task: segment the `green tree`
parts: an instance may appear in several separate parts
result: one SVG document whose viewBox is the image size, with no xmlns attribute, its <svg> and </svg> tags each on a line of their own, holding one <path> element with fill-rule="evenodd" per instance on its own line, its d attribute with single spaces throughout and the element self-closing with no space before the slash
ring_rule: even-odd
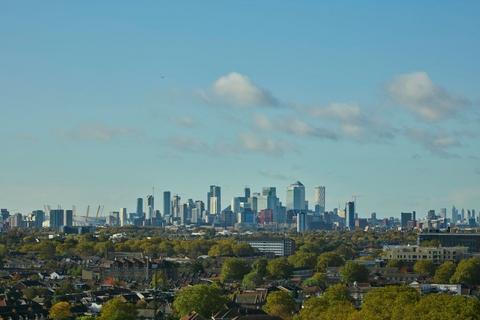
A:
<svg viewBox="0 0 480 320">
<path fill-rule="evenodd" d="M 193 311 L 197 312 L 204 317 L 211 317 L 212 314 L 221 309 L 227 300 L 216 286 L 200 285 L 196 285 L 182 288 L 176 296 L 173 305 L 174 309 L 181 317 L 186 315 Z"/>
<path fill-rule="evenodd" d="M 435 266 L 432 260 L 417 260 L 414 265 L 413 268 L 414 272 L 418 273 L 419 274 L 426 275 L 429 277 L 433 276 L 435 272 Z"/>
<path fill-rule="evenodd" d="M 326 286 L 326 277 L 324 273 L 322 273 L 316 272 L 312 277 L 308 278 L 302 282 L 302 285 L 306 287 L 311 286 L 318 286 L 322 288 L 325 288 Z"/>
<path fill-rule="evenodd" d="M 405 265 L 404 264 L 401 260 L 392 259 L 387 262 L 386 267 L 393 268 L 401 268 Z"/>
<path fill-rule="evenodd" d="M 152 288 L 162 289 L 163 290 L 167 288 L 168 286 L 168 279 L 166 274 L 164 270 L 159 270 L 154 273 L 152 277 L 151 284 Z"/>
<path fill-rule="evenodd" d="M 436 294 L 434 295 L 426 295 L 422 297 L 415 307 L 415 311 L 416 319 L 424 319 L 428 320 L 432 319 L 468 319 L 475 320 L 480 319 L 480 301 L 476 298 L 461 296 L 454 296 L 446 294 Z"/>
<path fill-rule="evenodd" d="M 381 320 L 385 319 L 398 320 L 408 319 L 413 315 L 415 305 L 419 298 L 419 294 L 415 289 L 404 286 L 391 286 L 387 287 L 374 289 L 368 292 L 364 298 L 360 313 L 361 319 L 374 320 Z"/>
<path fill-rule="evenodd" d="M 102 320 L 135 320 L 137 316 L 137 311 L 135 305 L 124 301 L 123 297 L 115 297 L 105 303 L 102 307 L 100 317 L 97 319 Z"/>
<path fill-rule="evenodd" d="M 252 265 L 252 269 L 257 272 L 259 276 L 264 277 L 267 275 L 267 270 L 268 260 L 264 258 L 259 258 L 255 260 Z"/>
<path fill-rule="evenodd" d="M 247 257 L 255 255 L 255 251 L 248 243 L 240 242 L 241 243 L 236 243 L 232 245 L 232 249 L 233 255 L 237 256 L 238 257 Z"/>
<path fill-rule="evenodd" d="M 355 313 L 355 309 L 351 301 L 351 298 L 349 294 L 348 289 L 345 285 L 338 284 L 329 287 L 323 295 L 319 297 L 315 297 L 308 299 L 305 303 L 298 316 L 298 320 L 333 319 L 347 319 Z"/>
<path fill-rule="evenodd" d="M 345 262 L 342 256 L 335 252 L 327 252 L 320 254 L 317 260 L 316 269 L 321 272 L 325 272 L 327 267 L 338 267 L 342 266 Z"/>
<path fill-rule="evenodd" d="M 208 255 L 212 257 L 225 256 L 233 256 L 234 254 L 233 255 L 232 241 L 228 240 L 221 240 L 216 244 L 212 246 L 208 252 Z"/>
<path fill-rule="evenodd" d="M 480 284 L 480 258 L 471 258 L 469 259 L 461 260 L 457 266 L 455 272 L 450 280 L 451 283 L 458 283 L 471 286 L 478 285 Z"/>
<path fill-rule="evenodd" d="M 351 302 L 352 300 L 348 289 L 345 285 L 341 284 L 336 284 L 327 288 L 327 289 L 322 297 L 329 303 L 327 304 L 332 304 L 338 302 Z"/>
<path fill-rule="evenodd" d="M 369 271 L 365 266 L 352 261 L 347 261 L 347 263 L 341 268 L 340 273 L 342 280 L 342 281 L 347 282 L 367 282 L 369 277 Z"/>
<path fill-rule="evenodd" d="M 248 263 L 244 260 L 240 258 L 227 258 L 223 263 L 221 271 L 221 278 L 223 282 L 227 282 L 231 281 L 240 280 L 250 271 L 250 267 Z"/>
<path fill-rule="evenodd" d="M 436 283 L 440 283 L 442 284 L 449 283 L 450 279 L 453 275 L 455 273 L 456 267 L 455 263 L 454 263 L 450 261 L 446 261 L 438 267 L 436 271 L 435 270 L 434 281 Z"/>
<path fill-rule="evenodd" d="M 293 269 L 286 258 L 282 257 L 278 258 L 268 261 L 267 268 L 268 273 L 272 279 L 285 279 L 289 278 L 292 273 Z"/>
<path fill-rule="evenodd" d="M 54 320 L 64 320 L 68 319 L 72 317 L 71 308 L 70 304 L 67 302 L 62 302 L 64 301 L 56 303 L 50 308 L 49 313 L 49 318 L 53 319 Z"/>
<path fill-rule="evenodd" d="M 317 256 L 315 253 L 313 253 L 302 251 L 297 251 L 295 254 L 288 257 L 288 261 L 293 267 L 298 269 L 313 268 L 315 267 Z"/>
<path fill-rule="evenodd" d="M 265 305 L 263 306 L 263 310 L 270 315 L 279 317 L 285 320 L 291 319 L 296 308 L 295 302 L 293 298 L 289 293 L 282 291 L 276 291 L 269 294 L 266 301 Z"/>
<path fill-rule="evenodd" d="M 252 271 L 244 276 L 242 282 L 242 286 L 246 289 L 254 289 L 261 285 L 263 281 L 263 279 L 256 271 Z"/>
</svg>

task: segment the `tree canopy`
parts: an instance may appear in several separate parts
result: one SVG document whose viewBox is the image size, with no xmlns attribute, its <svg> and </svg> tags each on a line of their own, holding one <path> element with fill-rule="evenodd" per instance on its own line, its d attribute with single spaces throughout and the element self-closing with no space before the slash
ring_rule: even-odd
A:
<svg viewBox="0 0 480 320">
<path fill-rule="evenodd" d="M 351 261 L 347 261 L 347 262 L 344 266 L 340 271 L 341 277 L 343 282 L 367 282 L 369 277 L 369 271 L 365 266 L 355 262 Z"/>
<path fill-rule="evenodd" d="M 54 320 L 64 320 L 68 319 L 72 317 L 71 308 L 70 304 L 67 302 L 62 301 L 55 304 L 51 307 L 49 313 L 49 317 Z"/>
<path fill-rule="evenodd" d="M 283 291 L 277 291 L 270 293 L 267 297 L 267 301 L 262 309 L 270 315 L 279 317 L 285 320 L 291 319 L 296 309 L 296 305 L 294 300 L 292 296 L 288 293 Z"/>
<path fill-rule="evenodd" d="M 102 320 L 135 320 L 137 316 L 137 311 L 135 305 L 124 301 L 123 297 L 115 297 L 105 303 L 102 307 L 100 317 L 97 319 Z"/>
<path fill-rule="evenodd" d="M 201 284 L 182 288 L 176 296 L 173 304 L 174 310 L 181 316 L 186 315 L 193 311 L 196 312 L 204 317 L 209 317 L 223 306 L 228 301 L 222 294 L 219 288 L 213 285 L 205 285 Z"/>
</svg>

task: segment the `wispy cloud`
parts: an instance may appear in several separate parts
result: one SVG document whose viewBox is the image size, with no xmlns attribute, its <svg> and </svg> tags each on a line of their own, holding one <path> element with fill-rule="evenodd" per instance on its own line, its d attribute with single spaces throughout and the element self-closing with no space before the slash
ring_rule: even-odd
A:
<svg viewBox="0 0 480 320">
<path fill-rule="evenodd" d="M 179 151 L 186 152 L 203 153 L 207 153 L 211 151 L 212 147 L 207 143 L 199 139 L 191 137 L 180 135 L 176 135 L 168 138 L 168 144 L 175 149 Z"/>
<path fill-rule="evenodd" d="M 182 116 L 180 117 L 172 117 L 171 119 L 173 122 L 179 126 L 187 128 L 192 128 L 197 126 L 198 124 L 192 117 L 188 116 Z"/>
<path fill-rule="evenodd" d="M 277 131 L 286 133 L 297 136 L 308 136 L 320 138 L 324 139 L 335 140 L 339 137 L 333 132 L 327 129 L 323 128 L 315 127 L 305 121 L 298 118 L 289 118 L 285 117 L 280 119 L 270 120 L 267 116 L 258 114 L 255 115 L 253 120 L 254 126 L 257 129 L 265 131 Z"/>
<path fill-rule="evenodd" d="M 124 127 L 115 127 L 99 123 L 92 123 L 88 124 L 82 124 L 72 129 L 68 130 L 63 130 L 59 131 L 59 134 L 62 138 L 74 140 L 87 140 L 101 142 L 109 142 L 117 138 L 126 137 L 133 137 L 138 138 L 142 135 L 138 130 L 130 128 Z"/>
<path fill-rule="evenodd" d="M 240 135 L 240 145 L 242 149 L 246 151 L 258 153 L 262 153 L 268 155 L 276 156 L 280 156 L 284 154 L 288 151 L 295 149 L 290 143 L 284 141 L 276 140 L 270 137 L 265 137 L 257 134 L 249 133 L 244 133 Z"/>
<path fill-rule="evenodd" d="M 429 76 L 426 72 L 414 72 L 397 76 L 387 85 L 387 91 L 391 98 L 400 105 L 407 108 L 411 112 L 415 114 L 420 118 L 427 121 L 438 121 L 453 115 L 471 104 L 467 98 L 453 96 L 445 89 L 433 83 Z"/>
<path fill-rule="evenodd" d="M 245 75 L 236 72 L 232 72 L 217 79 L 208 90 L 199 90 L 198 92 L 203 99 L 209 103 L 216 104 L 220 104 L 239 107 L 272 106 L 278 106 L 279 104 L 278 100 L 267 90 L 258 86 Z"/>
<path fill-rule="evenodd" d="M 407 138 L 408 138 L 414 143 L 418 143 L 424 147 L 433 154 L 446 158 L 451 158 L 457 157 L 459 156 L 451 152 L 452 148 L 460 147 L 462 145 L 460 141 L 458 136 L 454 134 L 441 131 L 428 131 L 424 129 L 412 128 L 406 128 L 404 132 Z"/>
<path fill-rule="evenodd" d="M 388 124 L 371 114 L 364 112 L 360 106 L 354 103 L 344 103 L 334 102 L 324 106 L 317 106 L 305 108 L 300 108 L 303 112 L 312 117 L 337 124 L 337 131 L 339 136 L 347 139 L 354 140 L 358 142 L 383 142 L 391 140 L 395 137 L 396 130 Z"/>
</svg>

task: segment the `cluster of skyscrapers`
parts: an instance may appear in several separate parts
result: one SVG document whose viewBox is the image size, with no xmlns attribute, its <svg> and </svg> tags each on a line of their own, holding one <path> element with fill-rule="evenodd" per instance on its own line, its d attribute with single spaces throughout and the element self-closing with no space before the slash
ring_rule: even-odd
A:
<svg viewBox="0 0 480 320">
<path fill-rule="evenodd" d="M 426 219 L 419 221 L 415 212 L 402 212 L 400 218 L 387 218 L 378 220 L 374 212 L 370 219 L 358 217 L 355 201 L 347 201 L 344 208 L 335 208 L 330 211 L 326 210 L 326 188 L 322 186 L 313 187 L 313 204 L 310 205 L 306 198 L 306 188 L 299 180 L 286 187 L 285 205 L 279 198 L 276 187 L 264 187 L 258 192 L 253 192 L 249 187 L 245 187 L 241 195 L 233 197 L 227 205 L 223 205 L 221 187 L 217 185 L 210 185 L 204 200 L 182 199 L 179 195 L 167 190 L 163 192 L 163 210 L 157 209 L 153 192 L 145 197 L 137 198 L 135 210 L 131 213 L 125 208 L 111 212 L 106 216 L 102 216 L 103 206 L 99 206 L 96 213 L 89 214 L 89 207 L 84 215 L 78 215 L 75 209 L 51 209 L 47 205 L 44 210 L 35 210 L 25 216 L 19 213 L 11 215 L 5 208 L 0 211 L 0 229 L 29 227 L 36 228 L 46 227 L 67 232 L 81 227 L 88 231 L 90 226 L 125 226 L 130 225 L 148 227 L 207 225 L 227 228 L 231 227 L 253 229 L 279 230 L 296 228 L 298 232 L 319 229 L 363 229 L 370 227 L 409 229 L 418 228 L 445 228 L 449 226 L 471 227 L 480 225 L 480 218 L 474 210 L 459 210 L 454 206 L 451 211 L 451 219 L 447 219 L 447 208 L 442 208 L 438 214 L 433 210 L 428 211 Z"/>
</svg>

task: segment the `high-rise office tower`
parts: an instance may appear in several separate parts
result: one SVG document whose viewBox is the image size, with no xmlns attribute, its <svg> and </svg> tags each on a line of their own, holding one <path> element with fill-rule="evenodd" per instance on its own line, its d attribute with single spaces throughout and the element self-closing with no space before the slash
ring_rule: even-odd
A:
<svg viewBox="0 0 480 320">
<path fill-rule="evenodd" d="M 119 220 L 120 226 L 124 226 L 127 225 L 128 216 L 127 212 L 127 208 L 121 208 L 120 211 Z"/>
<path fill-rule="evenodd" d="M 408 228 L 409 226 L 409 222 L 414 221 L 414 213 L 408 212 L 401 212 L 401 228 L 404 230 Z"/>
<path fill-rule="evenodd" d="M 42 210 L 34 210 L 32 213 L 32 214 L 34 217 L 34 224 L 35 228 L 42 228 L 44 220 L 45 220 L 45 212 Z"/>
<path fill-rule="evenodd" d="M 257 202 L 257 211 L 259 211 L 265 209 L 271 209 L 276 210 L 279 204 L 279 200 L 277 196 L 276 195 L 276 188 L 274 187 L 264 187 L 260 196 L 258 197 Z"/>
<path fill-rule="evenodd" d="M 298 181 L 294 183 L 287 187 L 287 193 L 286 204 L 287 210 L 304 211 L 308 208 L 306 208 L 305 199 L 305 189 L 304 185 L 300 182 Z"/>
<path fill-rule="evenodd" d="M 444 220 L 447 216 L 447 208 L 441 208 L 440 210 L 440 214 L 441 218 L 444 218 Z"/>
<path fill-rule="evenodd" d="M 207 211 L 212 214 L 220 214 L 221 212 L 221 190 L 220 186 L 210 185 L 210 190 L 207 194 Z"/>
<path fill-rule="evenodd" d="M 171 192 L 169 191 L 165 191 L 163 194 L 163 213 L 164 217 L 166 214 L 167 216 L 171 215 Z"/>
<path fill-rule="evenodd" d="M 250 198 L 251 194 L 251 191 L 249 187 L 245 187 L 244 192 L 244 196 L 246 199 Z"/>
<path fill-rule="evenodd" d="M 143 207 L 143 198 L 137 198 L 137 207 L 136 212 L 137 218 L 143 218 L 144 214 Z"/>
<path fill-rule="evenodd" d="M 54 209 L 50 210 L 50 215 L 49 219 L 50 223 L 50 228 L 54 229 L 58 229 L 64 225 L 64 219 L 65 213 L 63 209 Z"/>
<path fill-rule="evenodd" d="M 176 195 L 174 195 L 172 200 L 172 204 L 171 208 L 173 217 L 178 218 L 180 217 L 180 202 L 181 200 L 180 196 Z"/>
<path fill-rule="evenodd" d="M 305 211 L 298 211 L 297 216 L 297 231 L 298 233 L 302 233 L 306 231 L 307 229 L 307 216 Z"/>
<path fill-rule="evenodd" d="M 350 230 L 354 230 L 355 228 L 355 203 L 352 201 L 346 203 L 345 211 L 346 221 L 346 225 Z"/>
<path fill-rule="evenodd" d="M 63 212 L 65 212 L 64 221 L 64 226 L 71 227 L 73 226 L 73 210 L 68 210 L 68 209 Z"/>
<path fill-rule="evenodd" d="M 147 217 L 145 218 L 149 219 L 153 218 L 155 216 L 154 201 L 154 196 L 152 195 L 148 195 L 147 198 Z"/>
<path fill-rule="evenodd" d="M 314 188 L 314 198 L 315 204 L 314 202 L 315 208 L 316 215 L 317 214 L 323 214 L 325 211 L 325 186 L 318 186 Z"/>
</svg>

